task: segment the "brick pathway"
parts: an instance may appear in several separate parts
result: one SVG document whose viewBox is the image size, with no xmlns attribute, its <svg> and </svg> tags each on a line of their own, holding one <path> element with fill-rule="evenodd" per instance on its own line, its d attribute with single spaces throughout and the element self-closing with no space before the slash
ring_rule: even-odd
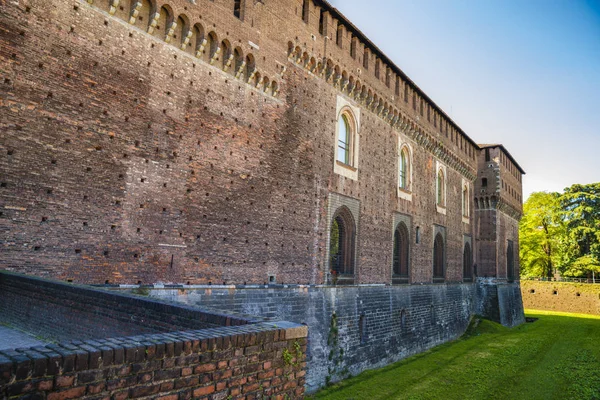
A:
<svg viewBox="0 0 600 400">
<path fill-rule="evenodd" d="M 23 332 L 4 326 L 0 325 L 0 350 L 12 349 L 21 348 L 26 348 L 30 347 L 43 345 L 47 344 L 47 343 L 37 339 Z"/>
</svg>

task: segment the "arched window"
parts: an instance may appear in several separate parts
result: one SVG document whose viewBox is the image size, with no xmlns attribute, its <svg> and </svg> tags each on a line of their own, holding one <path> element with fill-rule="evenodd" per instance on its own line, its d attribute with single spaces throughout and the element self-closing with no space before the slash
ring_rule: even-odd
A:
<svg viewBox="0 0 600 400">
<path fill-rule="evenodd" d="M 410 191 L 410 180 L 411 176 L 410 171 L 411 165 L 410 154 L 409 150 L 407 146 L 403 146 L 400 151 L 399 166 L 399 188 L 400 188 L 406 191 Z"/>
<path fill-rule="evenodd" d="M 514 281 L 515 277 L 514 262 L 514 255 L 513 242 L 510 240 L 508 240 L 507 247 L 506 255 L 507 275 L 507 280 L 510 282 Z"/>
<path fill-rule="evenodd" d="M 342 113 L 338 121 L 338 143 L 337 160 L 347 165 L 351 165 L 352 163 L 351 144 L 352 146 L 352 130 L 349 119 L 348 115 L 346 113 Z"/>
<path fill-rule="evenodd" d="M 393 283 L 407 283 L 409 276 L 409 232 L 406 226 L 403 222 L 400 222 L 396 228 L 394 234 L 393 264 L 393 275 L 392 279 Z"/>
<path fill-rule="evenodd" d="M 463 280 L 466 281 L 472 281 L 473 276 L 472 275 L 472 256 L 471 247 L 469 243 L 465 243 L 463 254 Z"/>
<path fill-rule="evenodd" d="M 445 271 L 445 251 L 444 240 L 441 234 L 439 232 L 435 238 L 434 242 L 433 267 L 433 276 L 434 282 L 440 281 L 444 281 Z"/>
<path fill-rule="evenodd" d="M 329 268 L 333 283 L 353 283 L 355 243 L 355 234 L 356 230 L 353 216 L 347 207 L 343 206 L 335 212 L 334 216 L 331 223 L 330 238 L 330 261 Z"/>
<path fill-rule="evenodd" d="M 469 211 L 469 192 L 468 185 L 464 183 L 463 187 L 462 196 L 462 207 L 463 217 L 464 217 L 468 218 L 470 214 Z"/>
<path fill-rule="evenodd" d="M 439 168 L 437 173 L 436 196 L 437 196 L 436 203 L 438 206 L 443 207 L 445 206 L 445 177 L 444 172 L 442 168 Z"/>
</svg>

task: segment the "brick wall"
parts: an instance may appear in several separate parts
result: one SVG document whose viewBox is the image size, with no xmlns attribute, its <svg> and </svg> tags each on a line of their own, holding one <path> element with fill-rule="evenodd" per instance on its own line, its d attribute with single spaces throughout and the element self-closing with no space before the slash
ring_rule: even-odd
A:
<svg viewBox="0 0 600 400">
<path fill-rule="evenodd" d="M 524 307 L 529 309 L 555 311 L 590 314 L 600 315 L 600 284 L 590 284 L 563 282 L 554 282 L 532 281 L 521 281 L 521 288 Z"/>
<path fill-rule="evenodd" d="M 109 293 L 104 290 L 4 272 L 0 272 L 0 322 L 9 324 L 52 341 L 80 340 L 184 330 L 193 330 L 223 326 L 242 325 L 261 320 L 249 318 L 231 316 L 224 313 L 208 312 L 195 308 L 161 302 L 152 299 L 120 293 Z"/>
<path fill-rule="evenodd" d="M 336 381 L 372 368 L 378 368 L 456 338 L 464 332 L 477 304 L 475 284 L 440 284 L 434 285 L 363 286 L 336 287 L 304 286 L 286 288 L 273 286 L 266 288 L 218 288 L 154 289 L 150 291 L 150 296 L 191 305 L 234 311 L 295 322 L 308 325 L 309 329 L 307 356 L 307 391 L 311 392 L 323 386 L 329 381 Z"/>
<path fill-rule="evenodd" d="M 105 399 L 150 398 L 167 400 L 190 399 L 247 399 L 271 396 L 275 399 L 302 398 L 304 390 L 304 354 L 306 347 L 305 328 L 280 329 L 273 324 L 261 324 L 243 326 L 136 336 L 126 338 L 90 340 L 25 349 L 0 351 L 0 398 L 44 398 L 50 400 L 79 398 L 88 399 Z"/>
<path fill-rule="evenodd" d="M 208 311 L 189 306 L 84 287 L 0 272 L 0 322 L 8 322 L 27 332 L 48 335 L 50 340 L 58 343 L 39 347 L 0 351 L 0 398 L 65 399 L 75 398 L 98 399 L 118 399 L 148 397 L 166 399 L 247 399 L 271 396 L 276 399 L 301 398 L 304 392 L 307 327 L 288 322 Z M 110 335 L 130 335 L 116 338 Z"/>
<path fill-rule="evenodd" d="M 0 227 L 9 237 L 2 242 L 1 268 L 84 283 L 262 283 L 275 274 L 279 283 L 324 283 L 327 271 L 329 194 L 350 198 L 359 204 L 356 283 L 391 283 L 394 216 L 399 213 L 411 216 L 410 237 L 419 227 L 423 241 L 410 244 L 411 283 L 432 282 L 433 225 L 447 227 L 447 281 L 462 281 L 463 235 L 473 235 L 473 219 L 462 223 L 461 182 L 475 178 L 476 166 L 474 147 L 453 123 L 439 124 L 411 104 L 415 90 L 420 103 L 424 94 L 397 70 L 403 86 L 410 85 L 409 98 L 373 74 L 374 59 L 359 79 L 368 98 L 310 69 L 288 51 L 288 41 L 323 62 L 336 60 L 332 70 L 355 71 L 362 66 L 360 48 L 357 59 L 318 32 L 318 17 L 304 23 L 299 14 L 300 1 L 247 2 L 243 21 L 233 16 L 231 0 L 159 1 L 157 11 L 164 4 L 193 23 L 197 23 L 255 58 L 258 73 L 279 84 L 279 94 L 248 83 L 206 59 L 163 39 L 164 23 L 152 34 L 146 31 L 149 14 L 131 25 L 123 15 L 129 6 L 123 2 L 111 16 L 106 1 L 55 0 L 2 1 L 0 23 L 5 34 L 0 37 L 0 110 L 4 131 L 0 141 L 1 200 Z M 336 107 L 339 97 L 360 109 L 360 162 L 356 181 L 334 173 Z M 412 147 L 412 201 L 398 197 L 398 144 L 406 143 Z M 439 161 L 447 167 L 447 214 L 435 211 L 435 167 Z M 440 121 L 440 110 L 434 109 L 435 121 Z M 329 14 L 325 25 L 336 24 Z M 313 4 L 310 15 L 319 15 Z"/>
</svg>

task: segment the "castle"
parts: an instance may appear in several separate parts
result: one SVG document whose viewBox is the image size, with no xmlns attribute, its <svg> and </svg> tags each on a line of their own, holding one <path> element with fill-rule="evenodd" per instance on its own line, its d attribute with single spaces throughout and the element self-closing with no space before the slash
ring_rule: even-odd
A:
<svg viewBox="0 0 600 400">
<path fill-rule="evenodd" d="M 0 103 L 1 127 L 0 187 L 1 269 L 86 284 L 137 284 L 172 283 L 193 287 L 238 285 L 234 296 L 198 297 L 196 303 L 270 314 L 283 297 L 293 299 L 288 311 L 277 309 L 278 316 L 309 324 L 309 347 L 309 386 L 319 387 L 328 375 L 334 378 L 390 362 L 459 336 L 474 313 L 484 314 L 509 326 L 524 321 L 518 282 L 518 221 L 522 212 L 522 168 L 501 144 L 479 145 L 466 133 L 350 21 L 324 0 L 59 0 L 14 0 L 1 3 Z M 327 332 L 335 321 L 346 338 L 340 343 L 327 343 Z M 327 356 L 346 346 L 346 353 L 337 365 Z M 322 307 L 317 316 L 293 308 Z M 260 300 L 249 300 L 245 291 L 260 290 Z"/>
</svg>

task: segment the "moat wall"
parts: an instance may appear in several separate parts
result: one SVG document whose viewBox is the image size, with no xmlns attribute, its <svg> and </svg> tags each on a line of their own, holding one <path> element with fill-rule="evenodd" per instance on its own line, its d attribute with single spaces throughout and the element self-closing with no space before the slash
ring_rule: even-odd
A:
<svg viewBox="0 0 600 400">
<path fill-rule="evenodd" d="M 528 309 L 555 311 L 577 313 L 600 315 L 600 284 L 593 284 L 562 282 L 554 282 L 532 281 L 525 280 L 521 282 L 523 306 Z"/>
<path fill-rule="evenodd" d="M 232 311 L 291 321 L 309 326 L 306 390 L 313 391 L 326 384 L 329 380 L 336 381 L 372 368 L 382 367 L 393 362 L 457 338 L 464 333 L 475 307 L 476 284 L 440 284 L 435 285 L 377 286 L 326 287 L 304 286 L 289 288 L 240 288 L 230 287 L 187 289 L 150 289 L 150 296 L 186 304 Z"/>
</svg>

